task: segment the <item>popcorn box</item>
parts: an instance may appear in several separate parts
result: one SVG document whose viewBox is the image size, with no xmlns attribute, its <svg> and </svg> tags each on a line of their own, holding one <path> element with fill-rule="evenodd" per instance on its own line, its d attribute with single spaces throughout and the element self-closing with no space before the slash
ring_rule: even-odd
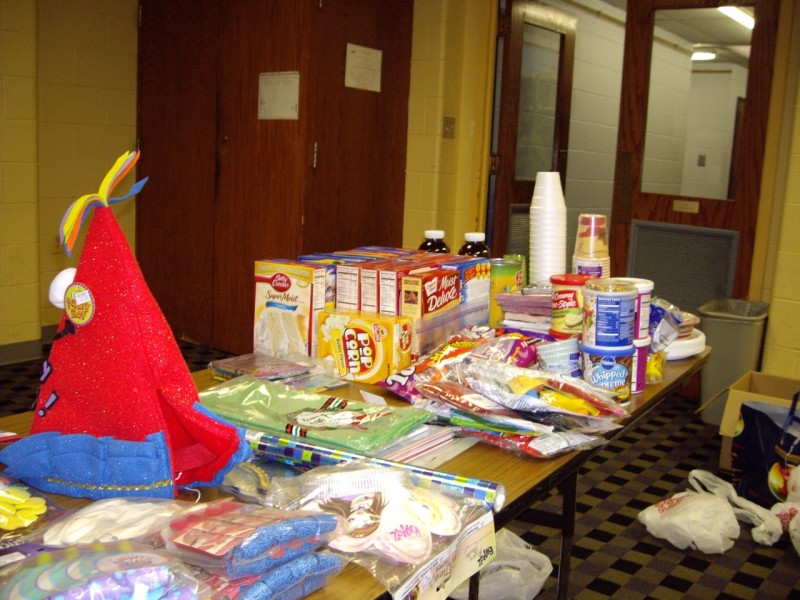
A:
<svg viewBox="0 0 800 600">
<path fill-rule="evenodd" d="M 316 265 L 288 259 L 271 259 L 255 261 L 254 352 L 284 357 L 298 354 L 315 357 L 317 350 L 316 332 L 318 315 L 325 307 L 326 265 Z"/>
<path fill-rule="evenodd" d="M 457 306 L 461 303 L 461 293 L 460 274 L 456 271 L 438 268 L 432 270 L 402 277 L 402 292 L 401 315 L 420 318 L 428 314 L 445 310 Z"/>
<path fill-rule="evenodd" d="M 337 311 L 323 311 L 319 316 L 318 341 L 318 357 L 333 362 L 342 378 L 349 380 L 368 383 L 375 383 L 408 366 L 411 361 L 411 319 L 399 316 L 389 316 L 358 311 Z"/>
</svg>

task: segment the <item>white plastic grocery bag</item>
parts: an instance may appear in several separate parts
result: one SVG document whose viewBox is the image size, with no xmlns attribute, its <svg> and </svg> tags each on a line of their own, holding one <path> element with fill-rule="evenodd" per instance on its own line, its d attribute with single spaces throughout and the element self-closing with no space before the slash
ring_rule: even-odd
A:
<svg viewBox="0 0 800 600">
<path fill-rule="evenodd" d="M 506 529 L 502 529 L 495 534 L 498 552 L 496 559 L 480 571 L 479 598 L 493 600 L 530 600 L 538 595 L 553 569 L 550 559 L 535 549 L 516 534 Z M 449 594 L 453 600 L 464 600 L 468 599 L 469 581 L 466 581 Z"/>
<path fill-rule="evenodd" d="M 680 549 L 691 547 L 706 553 L 721 553 L 731 548 L 740 533 L 740 528 L 732 507 L 725 498 L 708 493 L 699 493 L 692 491 L 685 491 L 652 505 L 639 513 L 638 520 L 645 525 L 651 535 L 668 541 Z"/>
<path fill-rule="evenodd" d="M 707 492 L 726 499 L 730 504 L 738 521 L 754 525 L 751 531 L 754 541 L 760 544 L 772 546 L 781 537 L 783 529 L 780 519 L 769 510 L 753 502 L 739 496 L 732 485 L 707 471 L 696 469 L 689 472 L 689 482 L 697 492 Z"/>
<path fill-rule="evenodd" d="M 800 514 L 798 514 L 790 521 L 789 528 L 789 536 L 796 551 L 800 556 Z"/>
</svg>

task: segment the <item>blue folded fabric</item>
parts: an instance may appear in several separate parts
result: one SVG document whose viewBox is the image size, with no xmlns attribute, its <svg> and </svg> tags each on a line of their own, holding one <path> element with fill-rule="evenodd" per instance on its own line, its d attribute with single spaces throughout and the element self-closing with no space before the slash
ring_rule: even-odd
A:
<svg viewBox="0 0 800 600">
<path fill-rule="evenodd" d="M 277 568 L 268 571 L 255 582 L 241 592 L 237 600 L 296 600 L 305 597 L 320 588 L 325 584 L 328 577 L 339 573 L 345 564 L 342 558 L 330 552 L 316 552 L 301 556 Z"/>
<path fill-rule="evenodd" d="M 261 527 L 250 535 L 246 541 L 232 549 L 225 558 L 227 575 L 231 580 L 263 572 L 285 563 L 301 555 L 312 552 L 324 544 L 327 538 L 326 534 L 335 530 L 339 524 L 337 518 L 332 513 L 322 513 L 296 517 L 292 517 Z"/>
<path fill-rule="evenodd" d="M 4 475 L 18 479 L 45 492 L 95 499 L 124 496 L 174 497 L 174 485 L 166 440 L 163 432 L 153 433 L 141 442 L 119 440 L 109 437 L 98 438 L 87 434 L 62 434 L 55 432 L 45 432 L 26 437 L 0 451 L 0 461 L 7 466 Z"/>
</svg>

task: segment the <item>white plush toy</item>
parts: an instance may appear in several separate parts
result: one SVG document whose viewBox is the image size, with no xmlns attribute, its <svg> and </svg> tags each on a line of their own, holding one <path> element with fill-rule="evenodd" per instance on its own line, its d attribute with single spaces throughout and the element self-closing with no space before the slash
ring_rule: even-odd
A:
<svg viewBox="0 0 800 600">
<path fill-rule="evenodd" d="M 48 296 L 50 303 L 62 310 L 65 308 L 65 293 L 69 286 L 73 283 L 77 269 L 72 267 L 63 270 L 57 274 L 51 283 Z"/>
</svg>

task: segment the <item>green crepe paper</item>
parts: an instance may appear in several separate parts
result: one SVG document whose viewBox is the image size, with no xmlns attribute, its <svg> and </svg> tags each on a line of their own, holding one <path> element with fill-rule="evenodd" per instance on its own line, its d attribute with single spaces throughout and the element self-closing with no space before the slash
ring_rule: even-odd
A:
<svg viewBox="0 0 800 600">
<path fill-rule="evenodd" d="M 273 435 L 301 438 L 325 446 L 369 455 L 385 447 L 432 417 L 427 411 L 410 407 L 396 407 L 376 405 L 292 389 L 282 385 L 244 375 L 199 393 L 201 404 L 224 419 L 249 429 Z M 361 421 L 354 424 L 352 416 Z"/>
</svg>

